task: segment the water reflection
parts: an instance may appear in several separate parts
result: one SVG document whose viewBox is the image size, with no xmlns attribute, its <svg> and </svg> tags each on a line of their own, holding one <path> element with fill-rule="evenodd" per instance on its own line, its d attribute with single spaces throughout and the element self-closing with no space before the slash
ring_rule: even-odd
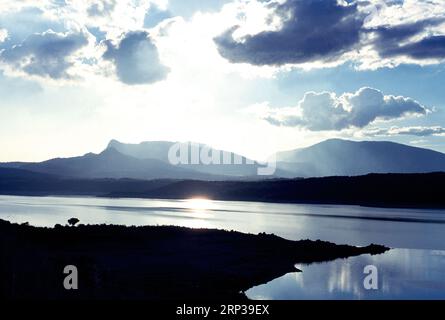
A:
<svg viewBox="0 0 445 320">
<path fill-rule="evenodd" d="M 247 291 L 248 297 L 252 299 L 274 299 L 285 300 L 308 299 L 445 299 L 445 251 L 431 250 L 419 250 L 393 249 L 387 253 L 374 256 L 366 255 L 345 259 L 339 259 L 331 262 L 297 266 L 304 272 L 298 273 L 291 273 L 263 285 L 258 286 Z M 378 282 L 379 286 L 377 290 L 366 290 L 363 285 L 363 281 L 366 275 L 362 272 L 367 265 L 375 265 L 378 269 Z"/>
<path fill-rule="evenodd" d="M 58 223 L 65 224 L 70 217 L 77 217 L 84 224 L 157 225 L 173 225 L 197 228 L 217 228 L 252 233 L 268 232 L 293 240 L 317 239 L 354 245 L 382 244 L 394 248 L 425 249 L 421 250 L 396 249 L 379 256 L 362 256 L 326 263 L 298 266 L 304 273 L 291 273 L 248 291 L 249 297 L 257 299 L 377 299 L 445 298 L 445 210 L 414 210 L 358 207 L 352 206 L 279 204 L 229 201 L 212 201 L 204 199 L 174 200 L 139 199 L 114 199 L 87 197 L 28 197 L 0 196 L 0 218 L 19 223 L 28 222 L 33 225 L 51 227 Z M 379 271 L 379 291 L 368 291 L 363 288 L 363 267 L 371 264 L 377 266 Z"/>
<path fill-rule="evenodd" d="M 40 226 L 53 226 L 58 223 L 63 225 L 70 217 L 77 217 L 85 224 L 159 225 L 175 225 L 200 228 L 213 228 L 234 230 L 251 233 L 268 232 L 293 240 L 306 239 L 317 239 L 360 246 L 375 243 L 383 244 L 391 247 L 421 249 L 436 249 L 445 250 L 445 210 L 417 210 L 374 208 L 368 208 L 353 206 L 282 204 L 228 201 L 212 201 L 204 199 L 176 200 L 134 199 L 112 199 L 88 197 L 24 197 L 0 196 L 0 218 L 16 222 L 26 222 Z"/>
</svg>

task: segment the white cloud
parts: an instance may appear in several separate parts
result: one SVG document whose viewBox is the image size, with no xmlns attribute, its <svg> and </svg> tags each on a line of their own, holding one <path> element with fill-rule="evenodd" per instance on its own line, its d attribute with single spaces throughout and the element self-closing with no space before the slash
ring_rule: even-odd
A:
<svg viewBox="0 0 445 320">
<path fill-rule="evenodd" d="M 90 28 L 97 28 L 105 33 L 108 39 L 117 39 L 121 34 L 132 30 L 136 30 L 142 28 L 144 23 L 144 19 L 147 11 L 152 3 L 156 3 L 159 1 L 141 0 L 97 0 L 93 1 L 87 0 L 66 0 L 66 6 L 62 9 L 64 19 L 70 20 Z"/>
<path fill-rule="evenodd" d="M 51 4 L 51 0 L 15 0 L 13 1 L 1 1 L 0 4 L 0 12 L 4 13 L 8 11 L 17 11 L 25 7 L 35 6 L 37 7 L 41 7 L 43 8 L 48 6 Z"/>
<path fill-rule="evenodd" d="M 267 16 L 264 12 L 256 12 L 257 8 L 255 2 L 235 1 L 223 6 L 219 12 L 203 13 L 198 13 L 188 20 L 178 17 L 166 20 L 158 26 L 157 31 L 152 32 L 161 53 L 161 57 L 171 69 L 188 77 L 191 73 L 196 77 L 200 75 L 207 77 L 206 81 L 211 81 L 215 73 L 226 74 L 237 73 L 246 78 L 261 77 L 273 77 L 278 70 L 269 66 L 255 66 L 248 64 L 233 64 L 226 60 L 219 54 L 214 38 L 229 27 L 247 19 L 246 17 L 256 15 L 256 17 L 249 20 L 248 27 L 242 31 L 250 34 L 265 27 Z"/>
<path fill-rule="evenodd" d="M 390 136 L 405 135 L 409 135 L 421 137 L 434 136 L 445 136 L 445 128 L 440 126 L 412 126 L 410 127 L 401 127 L 379 128 L 374 128 L 364 131 L 364 134 L 368 136 Z"/>
<path fill-rule="evenodd" d="M 5 29 L 0 29 L 0 43 L 5 41 L 7 39 L 8 35 L 8 31 Z"/>
<path fill-rule="evenodd" d="M 340 96 L 330 92 L 323 92 L 319 93 L 311 92 L 306 93 L 303 98 L 296 107 L 281 109 L 276 109 L 262 110 L 262 118 L 275 126 L 299 127 L 314 131 L 342 130 L 352 128 L 363 128 L 378 120 L 389 121 L 387 120 L 401 119 L 411 115 L 424 115 L 430 111 L 414 99 L 399 96 L 385 95 L 379 90 L 365 87 L 360 89 L 354 93 L 345 93 Z"/>
</svg>

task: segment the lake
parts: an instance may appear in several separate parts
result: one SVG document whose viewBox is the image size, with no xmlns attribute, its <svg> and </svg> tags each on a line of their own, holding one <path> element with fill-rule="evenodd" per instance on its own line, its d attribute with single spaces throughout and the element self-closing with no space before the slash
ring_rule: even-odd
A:
<svg viewBox="0 0 445 320">
<path fill-rule="evenodd" d="M 373 256 L 367 255 L 324 263 L 296 266 L 304 272 L 288 274 L 262 285 L 250 289 L 246 293 L 249 298 L 258 299 L 445 299 L 445 210 L 371 208 L 359 206 L 284 204 L 226 201 L 215 201 L 203 199 L 175 200 L 140 199 L 115 199 L 88 197 L 46 197 L 0 196 L 0 219 L 21 223 L 26 222 L 38 226 L 52 226 L 65 223 L 69 218 L 76 217 L 84 224 L 159 225 L 173 225 L 197 228 L 218 228 L 253 233 L 265 232 L 272 233 L 291 240 L 308 239 L 314 240 L 319 239 L 337 243 L 362 246 L 372 243 L 383 244 L 394 249 L 382 255 Z M 367 265 L 376 266 L 378 273 L 378 290 L 365 290 L 363 283 L 366 275 L 362 272 Z"/>
</svg>

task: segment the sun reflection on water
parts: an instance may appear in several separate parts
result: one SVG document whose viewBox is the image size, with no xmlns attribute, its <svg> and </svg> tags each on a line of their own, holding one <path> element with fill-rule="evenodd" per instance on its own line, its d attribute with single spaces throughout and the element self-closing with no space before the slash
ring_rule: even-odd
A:
<svg viewBox="0 0 445 320">
<path fill-rule="evenodd" d="M 190 198 L 192 199 L 187 199 L 185 202 L 185 208 L 190 209 L 198 213 L 203 213 L 207 211 L 215 208 L 215 205 L 213 201 L 209 199 L 205 198 Z"/>
<path fill-rule="evenodd" d="M 212 209 L 216 208 L 215 203 L 211 199 L 203 198 L 191 198 L 185 200 L 183 206 L 185 209 L 189 210 L 188 214 L 191 219 L 187 224 L 188 227 L 197 228 L 210 228 L 211 224 L 209 220 L 213 216 Z"/>
</svg>

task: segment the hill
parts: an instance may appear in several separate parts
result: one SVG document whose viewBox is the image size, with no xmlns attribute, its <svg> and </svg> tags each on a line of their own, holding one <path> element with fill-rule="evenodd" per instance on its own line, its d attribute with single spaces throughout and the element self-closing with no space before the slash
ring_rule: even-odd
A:
<svg viewBox="0 0 445 320">
<path fill-rule="evenodd" d="M 372 174 L 364 176 L 344 177 L 330 177 L 299 179 L 276 179 L 257 181 L 213 181 L 169 179 L 157 180 L 113 179 L 81 179 L 63 178 L 56 176 L 31 172 L 18 169 L 0 168 L 0 194 L 7 195 L 87 195 L 109 197 L 182 199 L 201 197 L 217 200 L 252 201 L 269 202 L 346 204 L 387 207 L 394 207 L 445 208 L 445 199 L 442 192 L 445 179 L 445 173 L 411 174 Z"/>
<path fill-rule="evenodd" d="M 314 176 L 347 176 L 362 175 L 370 173 L 421 173 L 445 171 L 445 154 L 431 150 L 409 146 L 392 142 L 364 141 L 359 142 L 336 139 L 330 139 L 306 148 L 277 153 L 278 167 L 293 172 L 294 175 L 307 177 Z"/>
</svg>

